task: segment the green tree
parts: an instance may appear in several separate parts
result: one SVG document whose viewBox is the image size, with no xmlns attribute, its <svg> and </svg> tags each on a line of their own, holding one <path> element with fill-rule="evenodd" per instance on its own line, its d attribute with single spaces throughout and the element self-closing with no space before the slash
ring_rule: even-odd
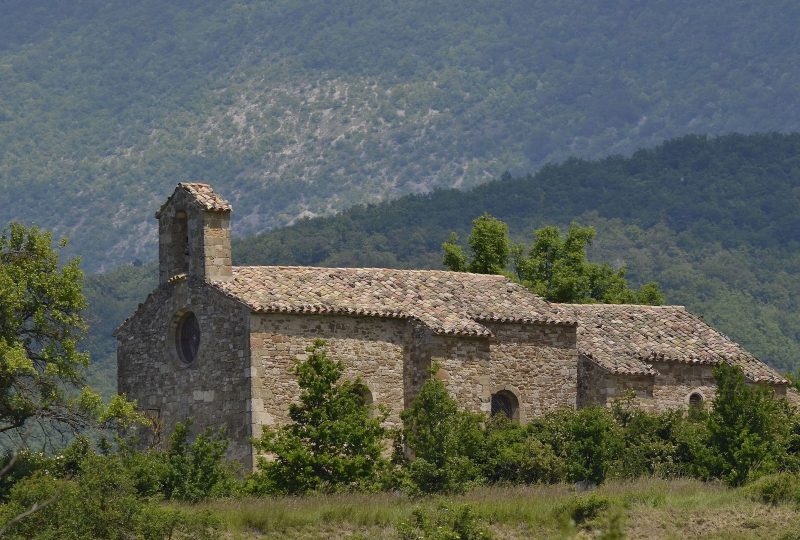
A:
<svg viewBox="0 0 800 540">
<path fill-rule="evenodd" d="M 58 249 L 53 247 L 51 233 L 13 222 L 0 236 L 0 433 L 13 433 L 23 427 L 29 420 L 38 419 L 40 428 L 59 427 L 75 430 L 108 427 L 126 428 L 135 423 L 145 423 L 145 418 L 136 412 L 133 404 L 118 395 L 105 404 L 97 393 L 84 385 L 84 374 L 89 362 L 88 355 L 78 349 L 78 344 L 87 328 L 81 311 L 87 306 L 82 292 L 83 276 L 77 257 L 60 265 Z M 66 239 L 59 241 L 59 249 L 66 246 Z"/>
<path fill-rule="evenodd" d="M 364 400 L 362 383 L 357 379 L 340 381 L 344 368 L 341 362 L 328 358 L 323 340 L 316 340 L 308 350 L 308 358 L 296 364 L 293 370 L 301 391 L 298 402 L 289 406 L 290 423 L 277 429 L 265 428 L 260 438 L 254 440 L 254 445 L 259 451 L 269 454 L 258 458 L 259 471 L 251 477 L 249 484 L 251 490 L 258 493 L 270 493 L 295 494 L 317 489 L 337 490 L 371 486 L 387 463 L 382 456 L 386 431 L 381 425 L 386 416 L 383 412 L 377 414 Z"/>
<path fill-rule="evenodd" d="M 483 447 L 482 416 L 460 409 L 457 403 L 449 394 L 443 382 L 431 374 L 410 406 L 400 414 L 403 422 L 401 442 L 396 451 L 407 453 L 409 460 L 406 464 L 407 480 L 412 491 L 427 493 L 463 491 L 468 485 L 481 481 L 480 469 L 477 463 Z M 398 461 L 407 461 L 404 456 L 395 456 Z"/>
<path fill-rule="evenodd" d="M 453 271 L 501 274 L 513 277 L 535 293 L 550 301 L 570 303 L 643 303 L 655 305 L 664 303 L 664 298 L 656 283 L 646 283 L 638 291 L 631 289 L 626 280 L 624 267 L 615 271 L 610 265 L 589 262 L 586 252 L 596 234 L 594 228 L 571 224 L 564 237 L 556 226 L 548 226 L 534 231 L 534 242 L 529 248 L 523 244 L 514 244 L 509 240 L 507 224 L 485 213 L 473 221 L 473 227 L 469 240 L 472 256 L 469 262 L 454 233 L 443 246 L 445 267 Z"/>
<path fill-rule="evenodd" d="M 508 228 L 505 223 L 486 213 L 472 221 L 473 227 L 468 238 L 471 254 L 469 262 L 463 249 L 458 243 L 458 239 L 455 233 L 451 233 L 449 240 L 443 244 L 445 267 L 453 271 L 466 271 L 483 274 L 496 274 L 503 273 L 508 265 L 511 252 L 511 245 L 508 235 Z"/>
<path fill-rule="evenodd" d="M 14 222 L 0 236 L 0 433 L 22 427 L 32 416 L 68 423 L 77 422 L 76 416 L 71 414 L 67 391 L 82 384 L 82 373 L 88 364 L 88 356 L 78 350 L 78 343 L 86 328 L 81 312 L 86 306 L 82 292 L 83 275 L 77 259 L 73 259 L 60 266 L 58 251 L 52 247 L 52 235 L 35 227 L 28 228 Z M 66 241 L 62 240 L 58 246 L 65 247 Z"/>
<path fill-rule="evenodd" d="M 131 538 L 153 539 L 176 538 L 218 538 L 217 522 L 205 514 L 197 514 L 163 506 L 157 499 L 141 497 L 137 490 L 138 479 L 119 456 L 104 456 L 88 452 L 75 464 L 77 468 L 66 475 L 62 467 L 56 466 L 40 470 L 16 483 L 11 489 L 8 498 L 0 507 L 0 536 L 5 538 L 50 540 L 54 539 L 77 540 L 87 538 L 120 539 Z"/>
<path fill-rule="evenodd" d="M 786 452 L 790 434 L 791 417 L 783 402 L 776 399 L 772 389 L 766 385 L 752 385 L 748 384 L 740 367 L 723 362 L 713 370 L 717 385 L 717 392 L 712 410 L 708 417 L 710 458 L 709 469 L 713 475 L 722 478 L 731 485 L 740 485 L 753 478 L 779 470 L 786 457 Z"/>
<path fill-rule="evenodd" d="M 563 410 L 554 412 L 532 423 L 531 431 L 539 438 L 551 445 L 556 455 L 562 458 L 566 464 L 567 480 L 572 482 L 585 481 L 601 484 L 611 471 L 614 464 L 624 449 L 623 434 L 611 411 L 604 407 L 588 407 L 575 410 Z"/>
</svg>

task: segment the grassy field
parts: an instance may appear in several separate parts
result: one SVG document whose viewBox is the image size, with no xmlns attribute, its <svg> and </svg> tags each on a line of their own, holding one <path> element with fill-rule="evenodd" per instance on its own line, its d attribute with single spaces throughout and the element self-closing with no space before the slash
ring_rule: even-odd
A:
<svg viewBox="0 0 800 540">
<path fill-rule="evenodd" d="M 631 538 L 640 539 L 663 538 L 722 538 L 729 540 L 744 538 L 769 538 L 800 539 L 800 513 L 794 505 L 769 505 L 753 501 L 747 491 L 727 488 L 720 484 L 709 484 L 691 480 L 672 480 L 643 479 L 633 482 L 611 482 L 588 493 L 579 493 L 572 485 L 479 488 L 461 496 L 414 499 L 402 495 L 384 494 L 319 495 L 297 498 L 219 500 L 191 507 L 196 511 L 209 511 L 221 520 L 230 539 L 274 538 L 289 539 L 365 538 L 388 539 L 402 538 L 397 527 L 402 523 L 413 524 L 415 510 L 428 515 L 443 505 L 447 508 L 471 507 L 476 521 L 496 538 Z"/>
</svg>

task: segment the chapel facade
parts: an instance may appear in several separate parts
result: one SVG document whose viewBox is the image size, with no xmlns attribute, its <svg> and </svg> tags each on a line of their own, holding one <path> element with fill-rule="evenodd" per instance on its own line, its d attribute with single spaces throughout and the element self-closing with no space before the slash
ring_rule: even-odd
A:
<svg viewBox="0 0 800 540">
<path fill-rule="evenodd" d="M 315 339 L 325 339 L 328 355 L 343 362 L 348 378 L 361 377 L 367 402 L 384 405 L 389 411 L 388 426 L 400 425 L 400 413 L 412 401 L 434 365 L 451 394 L 465 408 L 490 414 L 504 414 L 521 422 L 557 408 L 606 404 L 631 389 L 642 406 L 653 410 L 698 405 L 714 396 L 711 368 L 723 360 L 742 366 L 749 381 L 768 383 L 783 396 L 789 381 L 679 306 L 581 306 L 549 303 L 502 276 L 423 270 L 231 265 L 231 207 L 208 184 L 181 182 L 156 214 L 159 236 L 159 286 L 115 332 L 118 342 L 118 389 L 159 420 L 164 433 L 170 433 L 176 423 L 191 418 L 196 429 L 224 426 L 231 441 L 229 456 L 251 469 L 255 460 L 249 438 L 260 435 L 262 425 L 278 425 L 288 420 L 288 406 L 299 393 L 290 369 Z"/>
</svg>

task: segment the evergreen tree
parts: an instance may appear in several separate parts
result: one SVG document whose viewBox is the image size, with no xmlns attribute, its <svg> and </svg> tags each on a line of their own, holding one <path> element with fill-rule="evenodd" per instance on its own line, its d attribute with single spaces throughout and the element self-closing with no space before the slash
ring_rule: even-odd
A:
<svg viewBox="0 0 800 540">
<path fill-rule="evenodd" d="M 791 418 L 783 403 L 775 398 L 773 390 L 765 385 L 752 385 L 748 384 L 740 367 L 724 363 L 714 368 L 714 376 L 717 382 L 717 394 L 707 422 L 709 433 L 710 462 L 709 467 L 712 475 L 722 478 L 731 485 L 740 485 L 753 478 L 779 469 L 785 460 L 791 422 Z"/>
<path fill-rule="evenodd" d="M 386 413 L 375 414 L 370 406 L 364 402 L 363 385 L 358 379 L 340 381 L 344 368 L 341 362 L 328 358 L 323 340 L 317 340 L 308 349 L 308 358 L 298 363 L 293 369 L 301 391 L 298 402 L 289 406 L 290 423 L 277 429 L 265 427 L 261 437 L 253 441 L 256 449 L 268 455 L 258 458 L 259 471 L 252 476 L 249 489 L 258 493 L 296 494 L 318 489 L 334 490 L 370 487 L 386 462 L 382 456 L 386 431 L 381 425 Z"/>
</svg>

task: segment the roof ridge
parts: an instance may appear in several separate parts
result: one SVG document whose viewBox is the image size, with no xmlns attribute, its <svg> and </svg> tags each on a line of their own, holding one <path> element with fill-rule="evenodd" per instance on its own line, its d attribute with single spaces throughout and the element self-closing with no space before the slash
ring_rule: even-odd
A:
<svg viewBox="0 0 800 540">
<path fill-rule="evenodd" d="M 552 304 L 556 306 L 575 307 L 584 308 L 582 307 L 613 308 L 624 308 L 653 309 L 681 309 L 689 312 L 684 305 L 677 304 L 655 305 L 642 304 L 624 303 L 565 303 L 553 302 Z"/>
<path fill-rule="evenodd" d="M 313 270 L 361 271 L 381 271 L 411 273 L 432 273 L 446 275 L 471 276 L 500 281 L 507 280 L 510 284 L 519 285 L 503 275 L 497 274 L 486 274 L 435 269 L 411 269 L 399 268 L 377 267 L 333 267 L 306 265 L 234 265 L 232 269 L 261 268 L 292 269 Z"/>
<path fill-rule="evenodd" d="M 169 205 L 177 193 L 181 190 L 187 193 L 191 200 L 192 204 L 201 208 L 202 210 L 220 212 L 230 212 L 232 208 L 229 202 L 216 193 L 210 184 L 199 182 L 179 182 L 176 186 L 172 193 L 160 207 L 155 215 L 159 220 L 162 213 Z"/>
</svg>

